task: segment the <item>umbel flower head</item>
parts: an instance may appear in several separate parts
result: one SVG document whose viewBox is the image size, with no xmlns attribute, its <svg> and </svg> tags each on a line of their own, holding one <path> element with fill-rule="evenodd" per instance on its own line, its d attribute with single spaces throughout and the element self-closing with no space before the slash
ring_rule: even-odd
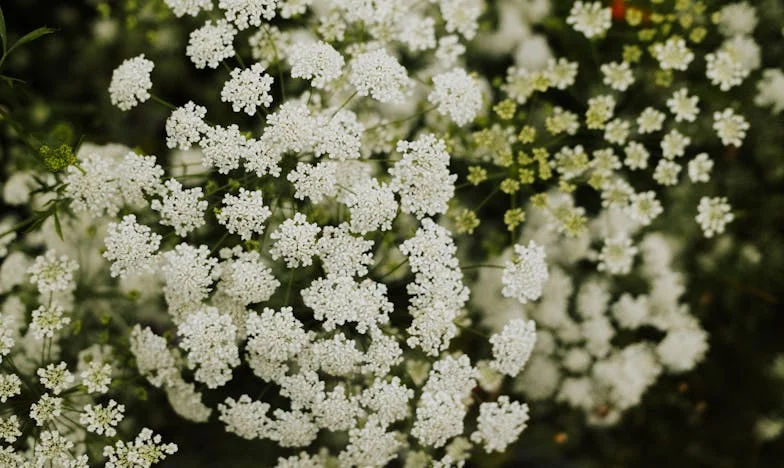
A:
<svg viewBox="0 0 784 468">
<path fill-rule="evenodd" d="M 114 70 L 109 88 L 110 99 L 113 105 L 124 111 L 129 110 L 137 105 L 146 101 L 150 98 L 149 90 L 153 87 L 150 75 L 154 67 L 154 63 L 146 58 L 144 54 L 138 56 L 130 59 L 126 59 L 118 68 Z"/>
</svg>

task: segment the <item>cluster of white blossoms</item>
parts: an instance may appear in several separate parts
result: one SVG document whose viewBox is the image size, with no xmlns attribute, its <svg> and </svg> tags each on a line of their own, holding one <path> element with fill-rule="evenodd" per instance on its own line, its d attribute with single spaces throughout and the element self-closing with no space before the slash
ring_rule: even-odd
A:
<svg viewBox="0 0 784 468">
<path fill-rule="evenodd" d="M 157 158 L 118 145 L 82 147 L 70 167 L 46 180 L 59 196 L 41 206 L 66 207 L 74 217 L 49 221 L 40 239 L 29 244 L 45 252 L 33 260 L 15 251 L 13 221 L 0 221 L 0 292 L 36 287 L 39 294 L 11 294 L 0 308 L 0 399 L 30 402 L 24 413 L 0 414 L 1 464 L 88 466 L 88 457 L 102 452 L 108 466 L 150 466 L 177 450 L 146 428 L 128 443 L 117 438 L 133 425 L 130 402 L 116 399 L 118 364 L 111 347 L 94 345 L 77 358 L 61 356 L 60 338 L 98 325 L 129 338 L 123 355 L 182 419 L 195 423 L 219 420 L 228 432 L 247 440 L 266 439 L 285 449 L 277 466 L 464 466 L 473 454 L 507 451 L 528 426 L 529 406 L 513 397 L 567 404 L 596 425 L 615 424 L 662 374 L 693 370 L 707 352 L 707 335 L 682 301 L 687 279 L 676 271 L 676 244 L 652 228 L 666 232 L 664 200 L 671 189 L 714 190 L 711 178 L 727 161 L 714 150 L 742 148 L 751 129 L 736 91 L 760 65 L 759 48 L 751 37 L 757 20 L 747 5 L 724 7 L 715 18 L 692 2 L 654 2 L 652 19 L 633 7 L 620 15 L 604 2 L 574 1 L 556 24 L 579 45 L 557 57 L 537 24 L 555 10 L 546 2 L 500 2 L 497 32 L 479 29 L 479 18 L 496 4 L 480 0 L 386 1 L 330 0 L 164 0 L 174 15 L 196 22 L 182 51 L 208 80 L 215 76 L 214 96 L 197 96 L 171 106 L 160 141 L 174 152 Z M 124 112 L 152 98 L 154 63 L 141 54 L 117 67 L 108 88 L 112 103 Z M 689 208 L 706 238 L 722 233 L 734 218 L 727 198 L 701 192 L 699 206 Z M 780 70 L 766 70 L 758 86 L 757 104 L 784 110 L 784 78 Z M 515 60 L 503 76 L 487 76 L 470 67 L 483 52 Z M 3 196 L 18 206 L 37 180 L 20 175 Z M 35 427 L 35 445 L 19 440 L 27 427 Z M 107 442 L 87 451 L 84 433 Z M 707 52 L 702 39 L 718 30 L 715 47 Z M 197 103 L 215 102 L 225 110 L 209 109 Z M 76 407 L 79 423 L 65 424 Z M 603 46 L 622 39 L 624 48 Z"/>
<path fill-rule="evenodd" d="M 89 323 L 94 303 L 80 299 L 79 288 L 91 288 L 83 283 L 91 267 L 103 263 L 98 248 L 81 257 L 86 263 L 82 266 L 72 258 L 84 247 L 84 239 L 73 237 L 71 242 L 58 239 L 55 229 L 75 234 L 78 221 L 62 220 L 60 229 L 46 223 L 40 237 L 28 236 L 32 248 L 46 250 L 33 258 L 22 248 L 2 255 L 2 295 L 0 299 L 0 403 L 4 404 L 0 418 L 0 466 L 56 466 L 84 468 L 100 463 L 115 467 L 150 466 L 177 452 L 177 445 L 165 443 L 149 429 L 142 429 L 135 441 L 124 442 L 133 426 L 133 418 L 126 419 L 126 407 L 115 399 L 123 370 L 118 350 L 111 345 L 99 344 L 95 332 L 79 331 L 83 323 Z M 148 259 L 144 249 L 125 257 L 135 244 L 148 244 L 148 231 L 136 229 L 135 216 L 127 215 L 121 223 L 110 228 L 114 240 L 107 252 L 127 258 L 110 271 L 124 276 L 127 271 L 142 266 Z M 109 278 L 109 270 L 105 269 L 102 274 Z M 120 424 L 127 427 L 120 433 Z"/>
<path fill-rule="evenodd" d="M 515 377 L 524 367 L 536 339 L 533 323 L 510 322 L 508 331 L 484 343 L 485 355 L 463 351 L 456 343 L 465 328 L 469 290 L 465 285 L 457 244 L 444 218 L 456 191 L 446 128 L 466 127 L 485 111 L 486 82 L 464 69 L 462 40 L 475 36 L 482 3 L 474 0 L 441 0 L 432 5 L 402 1 L 369 3 L 330 0 L 311 11 L 309 3 L 221 0 L 205 24 L 191 33 L 186 52 L 197 68 L 225 66 L 229 70 L 219 97 L 237 112 L 252 115 L 262 108 L 261 128 L 207 121 L 208 109 L 191 102 L 174 108 L 166 124 L 166 146 L 194 153 L 207 173 L 199 180 L 164 174 L 151 158 L 157 180 L 147 181 L 140 200 L 129 203 L 118 185 L 111 205 L 90 191 L 113 185 L 117 176 L 108 164 L 80 165 L 86 186 L 76 193 L 90 211 L 116 219 L 106 231 L 104 257 L 111 262 L 111 273 L 126 281 L 140 281 L 132 273 L 149 272 L 142 294 L 163 299 L 165 310 L 152 327 L 134 326 L 129 344 L 140 374 L 165 393 L 175 413 L 199 423 L 217 417 L 229 431 L 245 439 L 267 439 L 306 451 L 279 461 L 279 466 L 331 463 L 347 466 L 383 466 L 397 457 L 415 466 L 464 464 L 474 443 L 486 451 L 502 451 L 517 439 L 527 424 L 527 406 L 506 396 L 490 395 L 473 418 L 481 357 L 491 360 L 498 380 Z M 548 274 L 542 254 L 510 280 L 536 301 Z M 274 17 L 290 18 L 305 14 L 318 20 L 316 38 L 267 24 Z M 259 395 L 235 393 L 233 380 L 252 376 L 288 403 L 280 405 Z M 167 0 L 175 15 L 204 16 L 205 3 Z M 245 66 L 236 46 L 248 31 L 254 62 Z M 558 83 L 574 81 L 573 67 L 553 64 Z M 417 120 L 433 110 L 433 130 L 419 131 Z M 423 64 L 407 68 L 405 54 L 416 54 Z M 118 408 L 92 408 L 109 420 Z M 204 403 L 217 397 L 223 402 L 212 408 Z"/>
<path fill-rule="evenodd" d="M 676 374 L 692 370 L 704 357 L 708 348 L 707 334 L 681 301 L 685 288 L 684 277 L 673 268 L 678 248 L 673 240 L 655 232 L 646 233 L 639 244 L 639 258 L 631 251 L 620 256 L 622 260 L 613 260 L 606 243 L 619 241 L 622 246 L 643 227 L 616 207 L 605 210 L 590 225 L 588 231 L 572 239 L 559 239 L 549 219 L 553 215 L 533 207 L 521 237 L 542 243 L 550 261 L 550 276 L 538 302 L 523 304 L 505 297 L 495 283 L 500 275 L 496 270 L 483 270 L 475 285 L 475 290 L 490 290 L 472 299 L 485 312 L 484 322 L 491 328 L 502 330 L 491 338 L 496 359 L 491 365 L 496 369 L 506 361 L 512 367 L 513 359 L 496 350 L 508 336 L 533 335 L 536 322 L 536 342 L 520 348 L 515 356 L 531 355 L 526 367 L 514 384 L 530 400 L 562 402 L 584 412 L 590 425 L 616 425 L 624 411 L 639 404 L 645 392 L 664 373 Z M 646 290 L 636 294 L 619 289 L 612 281 L 614 276 L 633 274 L 645 280 Z M 658 329 L 662 336 L 655 342 L 642 333 L 637 341 L 628 341 L 642 327 Z M 570 274 L 586 262 L 597 263 L 596 273 L 584 277 Z M 621 333 L 626 337 L 622 342 L 615 339 Z"/>
</svg>

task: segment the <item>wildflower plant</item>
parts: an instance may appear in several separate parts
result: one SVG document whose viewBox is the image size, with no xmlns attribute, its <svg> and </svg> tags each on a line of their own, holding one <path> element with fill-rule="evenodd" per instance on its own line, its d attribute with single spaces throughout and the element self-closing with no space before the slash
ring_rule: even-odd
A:
<svg viewBox="0 0 784 468">
<path fill-rule="evenodd" d="M 707 356 L 710 338 L 684 300 L 688 282 L 678 258 L 683 231 L 708 243 L 737 218 L 714 176 L 724 171 L 722 153 L 742 150 L 750 130 L 744 86 L 758 78 L 756 105 L 784 108 L 779 70 L 760 71 L 760 50 L 752 38 L 757 18 L 746 2 L 718 8 L 698 1 L 603 2 L 366 1 L 164 0 L 163 18 L 189 30 L 179 44 L 192 73 L 208 84 L 205 94 L 165 96 L 156 79 L 166 58 L 146 49 L 123 60 L 106 80 L 109 102 L 130 118 L 149 107 L 165 113 L 154 156 L 140 142 L 39 149 L 46 171 L 28 171 L 5 184 L 5 203 L 36 206 L 30 221 L 2 220 L 0 231 L 2 310 L 0 398 L 13 404 L 0 414 L 0 461 L 68 466 L 151 466 L 178 450 L 153 429 L 136 425 L 131 411 L 148 392 L 188 424 L 217 423 L 239 440 L 272 442 L 277 466 L 458 466 L 495 452 L 507 452 L 525 432 L 534 406 L 563 405 L 597 427 L 617 424 L 663 375 L 690 372 Z M 673 211 L 689 211 L 690 227 L 671 229 L 666 218 Z M 41 232 L 22 235 L 29 224 Z M 85 345 L 97 335 L 101 345 Z"/>
</svg>

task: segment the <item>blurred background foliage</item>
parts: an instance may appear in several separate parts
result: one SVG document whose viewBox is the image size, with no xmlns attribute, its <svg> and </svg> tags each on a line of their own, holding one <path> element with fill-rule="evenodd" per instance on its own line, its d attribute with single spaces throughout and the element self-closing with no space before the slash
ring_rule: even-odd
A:
<svg viewBox="0 0 784 468">
<path fill-rule="evenodd" d="M 709 191 L 729 197 L 737 217 L 723 237 L 707 240 L 697 233 L 695 223 L 682 221 L 691 218 L 699 196 L 686 184 L 671 192 L 664 205 L 669 208 L 660 224 L 671 234 L 687 239 L 679 264 L 690 278 L 686 299 L 710 335 L 710 352 L 694 372 L 678 377 L 664 377 L 647 392 L 641 405 L 629 411 L 619 425 L 606 429 L 585 427 L 583 415 L 564 407 L 532 409 L 532 420 L 525 434 L 506 456 L 479 461 L 478 465 L 598 467 L 784 467 L 784 437 L 768 437 L 777 420 L 784 421 L 784 130 L 784 117 L 751 105 L 761 71 L 756 71 L 736 94 L 752 127 L 742 148 L 711 155 L 718 162 Z M 175 19 L 161 0 L 2 0 L 9 43 L 42 25 L 57 31 L 15 50 L 4 63 L 0 73 L 23 81 L 0 83 L 0 108 L 4 117 L 0 129 L 0 169 L 4 181 L 12 171 L 38 166 L 40 145 L 76 147 L 80 141 L 124 143 L 150 154 L 165 154 L 164 123 L 169 110 L 152 102 L 124 113 L 111 106 L 106 90 L 113 70 L 125 58 L 144 53 L 155 62 L 155 93 L 178 105 L 197 95 L 216 123 L 238 118 L 220 101 L 215 82 L 225 70 L 194 70 L 183 53 L 188 34 L 198 22 L 190 17 Z M 220 423 L 195 425 L 173 415 L 159 395 L 146 395 L 153 410 L 135 416 L 180 446 L 180 453 L 165 466 L 265 466 L 271 463 L 271 446 L 259 441 L 250 443 L 225 433 Z M 784 3 L 780 0 L 753 1 L 761 16 L 753 37 L 762 46 L 763 68 L 784 67 Z M 509 63 L 496 63 L 476 54 L 471 65 L 492 77 L 502 75 Z M 564 18 L 570 2 L 553 2 L 555 12 Z M 557 56 L 568 41 L 550 41 Z M 484 25 L 492 29 L 495 19 L 489 11 Z"/>
</svg>

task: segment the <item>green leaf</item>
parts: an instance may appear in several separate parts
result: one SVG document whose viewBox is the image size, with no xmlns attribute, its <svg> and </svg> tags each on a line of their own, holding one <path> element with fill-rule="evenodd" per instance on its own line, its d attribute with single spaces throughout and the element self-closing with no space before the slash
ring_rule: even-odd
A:
<svg viewBox="0 0 784 468">
<path fill-rule="evenodd" d="M 55 230 L 60 240 L 64 240 L 61 226 L 58 214 L 56 208 L 53 213 L 54 219 L 54 224 Z"/>
<path fill-rule="evenodd" d="M 17 83 L 25 83 L 24 80 L 23 80 L 5 75 L 0 75 L 0 80 L 2 80 L 11 88 L 13 88 L 14 84 Z"/>
<path fill-rule="evenodd" d="M 3 58 L 6 54 L 7 46 L 7 35 L 4 16 L 1 7 L 0 10 L 0 41 L 2 42 Z"/>
<path fill-rule="evenodd" d="M 6 55 L 10 54 L 13 50 L 25 44 L 33 41 L 41 37 L 55 32 L 57 30 L 50 28 L 46 27 L 42 27 L 28 33 L 22 37 L 7 49 Z"/>
</svg>

